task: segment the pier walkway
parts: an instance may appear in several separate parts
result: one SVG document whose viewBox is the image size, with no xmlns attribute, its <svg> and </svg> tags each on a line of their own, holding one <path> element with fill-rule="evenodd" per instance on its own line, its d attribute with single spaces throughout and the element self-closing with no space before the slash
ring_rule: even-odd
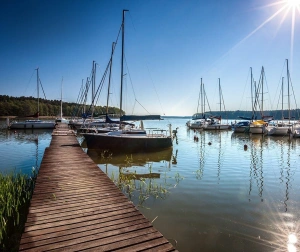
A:
<svg viewBox="0 0 300 252">
<path fill-rule="evenodd" d="M 172 244 L 158 231 L 151 224 L 135 207 L 107 176 L 80 147 L 75 135 L 66 124 L 60 124 L 53 132 L 50 146 L 46 148 L 39 171 L 30 205 L 29 212 L 20 244 L 19 251 L 142 251 L 176 251 Z"/>
</svg>

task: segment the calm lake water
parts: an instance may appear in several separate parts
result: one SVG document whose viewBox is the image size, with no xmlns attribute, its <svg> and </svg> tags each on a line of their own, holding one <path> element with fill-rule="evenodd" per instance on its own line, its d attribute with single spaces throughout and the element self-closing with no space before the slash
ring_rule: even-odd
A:
<svg viewBox="0 0 300 252">
<path fill-rule="evenodd" d="M 110 178 L 119 182 L 131 173 L 140 175 L 126 184 L 124 192 L 163 235 L 180 251 L 300 251 L 300 235 L 300 139 L 290 139 L 283 137 L 265 137 L 258 135 L 235 134 L 231 131 L 216 132 L 210 131 L 195 132 L 186 128 L 185 124 L 188 119 L 178 118 L 170 118 L 160 122 L 152 121 L 144 121 L 145 128 L 159 126 L 166 128 L 170 122 L 174 130 L 178 126 L 178 132 L 172 149 L 150 154 L 137 154 L 127 155 L 106 153 L 85 149 L 82 137 L 77 137 L 84 150 Z M 0 152 L 1 158 L 0 171 L 11 169 L 20 170 L 29 174 L 33 168 L 39 167 L 45 149 L 51 142 L 51 131 L 12 131 L 2 130 L 0 134 Z M 198 141 L 194 141 L 194 136 L 198 136 Z"/>
</svg>

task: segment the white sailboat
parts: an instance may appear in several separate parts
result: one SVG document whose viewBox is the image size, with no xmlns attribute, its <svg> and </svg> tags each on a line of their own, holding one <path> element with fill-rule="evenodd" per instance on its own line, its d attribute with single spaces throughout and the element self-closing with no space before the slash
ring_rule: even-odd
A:
<svg viewBox="0 0 300 252">
<path fill-rule="evenodd" d="M 171 126 L 169 126 L 169 136 L 166 130 L 156 129 L 150 129 L 148 133 L 146 131 L 143 127 L 139 129 L 132 128 L 130 125 L 125 125 L 121 123 L 123 121 L 132 121 L 148 119 L 160 119 L 160 116 L 154 115 L 156 116 L 131 116 L 121 115 L 122 111 L 122 103 L 123 81 L 124 74 L 123 73 L 124 51 L 124 29 L 125 21 L 124 23 L 125 14 L 126 10 L 123 10 L 122 27 L 122 40 L 121 81 L 120 102 L 120 127 L 118 130 L 110 131 L 106 133 L 82 133 L 86 141 L 87 148 L 92 149 L 99 149 L 120 150 L 126 152 L 154 151 L 161 149 L 171 148 L 173 146 L 171 132 Z"/>
<path fill-rule="evenodd" d="M 62 77 L 61 88 L 61 98 L 60 109 L 60 113 L 58 118 L 56 118 L 55 122 L 58 123 L 58 122 L 63 123 L 67 123 L 68 125 L 69 121 L 70 120 L 68 120 L 64 118 L 63 119 L 62 105 L 62 101 L 63 97 L 62 99 L 63 87 L 63 79 Z"/>
<path fill-rule="evenodd" d="M 55 122 L 39 120 L 39 86 L 40 82 L 39 75 L 39 68 L 36 69 L 37 73 L 37 88 L 38 108 L 38 112 L 35 114 L 31 116 L 26 116 L 29 117 L 33 117 L 38 119 L 33 119 L 22 121 L 14 121 L 10 123 L 8 123 L 8 128 L 11 129 L 54 129 L 56 124 L 55 123 Z"/>
<path fill-rule="evenodd" d="M 268 135 L 279 136 L 287 136 L 291 134 L 293 125 L 291 122 L 290 105 L 290 87 L 289 78 L 290 80 L 288 64 L 288 59 L 286 59 L 287 69 L 287 81 L 288 101 L 288 114 L 287 121 L 285 118 L 283 112 L 283 100 L 284 94 L 283 96 L 284 86 L 284 77 L 282 77 L 282 86 L 281 90 L 282 104 L 282 120 L 280 121 L 274 122 L 273 125 L 269 124 L 268 129 Z"/>
<path fill-rule="evenodd" d="M 201 77 L 201 82 L 199 96 L 198 100 L 197 113 L 196 113 L 192 116 L 192 120 L 190 120 L 186 122 L 186 126 L 190 129 L 202 129 L 204 124 L 205 124 L 205 113 L 204 115 L 205 109 L 205 96 L 204 83 L 202 83 L 202 79 Z M 198 113 L 199 101 L 201 102 L 201 113 Z"/>
<path fill-rule="evenodd" d="M 210 119 L 206 119 L 206 123 L 203 125 L 203 129 L 206 130 L 229 130 L 231 127 L 231 125 L 224 123 L 222 123 L 222 119 L 221 116 L 211 116 Z M 220 77 L 219 80 L 219 90 L 220 108 L 219 110 L 221 113 L 222 109 L 222 100 L 223 98 L 222 91 L 220 83 Z"/>
</svg>

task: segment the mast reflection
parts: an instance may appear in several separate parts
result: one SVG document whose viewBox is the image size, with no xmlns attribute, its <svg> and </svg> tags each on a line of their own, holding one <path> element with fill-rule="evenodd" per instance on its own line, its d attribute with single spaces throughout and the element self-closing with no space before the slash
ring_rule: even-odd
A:
<svg viewBox="0 0 300 252">
<path fill-rule="evenodd" d="M 198 142 L 197 143 L 197 146 L 199 150 L 199 158 L 198 156 L 199 162 L 199 168 L 200 169 L 196 170 L 196 178 L 200 180 L 201 180 L 203 176 L 205 164 L 205 148 L 206 142 L 205 140 L 206 132 L 202 131 L 197 131 L 200 133 L 194 136 L 194 141 Z M 199 141 L 199 145 L 198 143 Z"/>
<path fill-rule="evenodd" d="M 258 191 L 258 195 L 260 198 L 262 202 L 263 200 L 264 176 L 263 175 L 263 151 L 264 135 L 256 134 L 252 134 L 250 140 L 251 145 L 250 148 L 250 153 L 251 157 L 250 160 L 250 180 L 249 191 L 249 195 L 250 197 L 253 187 L 253 180 L 255 180 Z"/>
</svg>

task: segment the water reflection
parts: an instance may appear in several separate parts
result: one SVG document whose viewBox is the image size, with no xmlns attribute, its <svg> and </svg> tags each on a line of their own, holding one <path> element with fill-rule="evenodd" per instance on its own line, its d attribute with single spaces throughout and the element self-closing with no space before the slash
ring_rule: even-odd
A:
<svg viewBox="0 0 300 252">
<path fill-rule="evenodd" d="M 179 174 L 176 174 L 173 179 L 166 175 L 170 170 L 172 164 L 177 164 L 178 149 L 174 154 L 172 149 L 161 150 L 157 152 L 127 154 L 119 152 L 113 152 L 105 150 L 92 150 L 86 149 L 87 153 L 92 159 L 132 201 L 135 202 L 138 207 L 143 207 L 146 201 L 149 197 L 156 198 L 165 199 L 168 194 L 170 189 L 176 187 L 182 178 Z"/>
<path fill-rule="evenodd" d="M 12 172 L 12 171 L 25 173 L 26 174 L 31 175 L 33 169 L 38 172 L 39 167 L 45 148 L 45 147 L 49 145 L 51 136 L 52 130 L 33 129 L 28 129 L 10 130 L 4 129 L 0 131 L 0 149 L 3 157 L 5 154 L 5 159 L 1 162 L 0 167 L 0 172 Z"/>
<path fill-rule="evenodd" d="M 286 213 L 288 210 L 288 205 L 287 203 L 289 199 L 290 176 L 290 172 L 291 166 L 290 159 L 291 143 L 292 142 L 279 141 L 278 143 L 280 147 L 280 181 L 282 184 L 285 183 L 285 188 L 286 186 L 285 192 L 284 207 Z M 288 146 L 287 147 L 287 148 L 284 147 Z M 285 151 L 286 149 L 286 153 Z"/>
<path fill-rule="evenodd" d="M 284 201 L 283 199 L 284 208 L 285 212 L 288 212 L 289 190 L 291 186 L 291 178 L 294 174 L 296 172 L 292 172 L 291 155 L 292 150 L 295 150 L 297 145 L 297 140 L 299 139 L 292 139 L 287 136 L 283 136 L 285 137 L 268 137 L 267 140 L 269 146 L 273 146 L 276 144 L 277 148 L 280 150 L 280 154 L 278 158 L 278 164 L 280 172 L 279 180 L 280 184 L 284 185 L 285 189 L 284 190 Z M 273 150 L 274 147 L 269 147 Z"/>
<path fill-rule="evenodd" d="M 218 183 L 220 182 L 221 166 L 221 153 L 222 147 L 221 143 L 222 137 L 221 139 L 221 135 L 219 132 L 218 136 L 219 134 L 219 145 L 218 156 L 218 160 L 217 164 L 218 170 L 217 175 L 218 179 Z"/>
<path fill-rule="evenodd" d="M 154 162 L 158 162 L 165 161 L 169 163 L 171 160 L 171 158 L 176 159 L 178 151 L 178 149 L 174 157 L 172 154 L 173 149 L 169 148 L 169 149 L 162 150 L 158 152 L 138 153 L 128 154 L 120 152 L 114 152 L 106 150 L 87 149 L 87 153 L 92 159 L 96 164 L 112 164 L 116 166 L 126 167 L 137 166 L 143 166 L 149 163 Z"/>
<path fill-rule="evenodd" d="M 250 144 L 251 142 L 250 151 L 250 156 L 251 154 L 250 163 L 250 179 L 249 196 L 251 195 L 252 185 L 252 181 L 255 179 L 258 190 L 258 194 L 262 202 L 263 200 L 263 188 L 264 184 L 263 169 L 263 153 L 264 135 L 256 134 L 252 134 L 250 138 Z"/>
<path fill-rule="evenodd" d="M 194 141 L 198 142 L 197 143 L 197 149 L 199 150 L 198 155 L 199 165 L 199 169 L 196 170 L 196 178 L 200 180 L 202 179 L 204 173 L 205 163 L 205 148 L 206 142 L 205 140 L 206 132 L 202 130 L 200 131 L 195 131 Z"/>
<path fill-rule="evenodd" d="M 178 164 L 177 163 L 177 161 L 178 149 L 176 149 L 175 154 L 172 154 L 172 162 L 170 162 L 174 165 Z"/>
<path fill-rule="evenodd" d="M 255 134 L 233 133 L 231 137 L 232 142 L 236 144 L 243 145 L 248 147 L 243 149 L 250 152 L 250 158 L 249 187 L 248 196 L 249 194 L 249 200 L 255 185 L 257 189 L 259 198 L 263 203 L 264 197 L 263 198 L 264 186 L 264 166 L 270 167 L 268 166 L 278 167 L 280 176 L 278 177 L 280 184 L 284 184 L 284 200 L 282 201 L 284 205 L 285 212 L 289 211 L 287 203 L 289 199 L 289 191 L 291 180 L 291 151 L 296 150 L 296 146 L 299 145 L 298 139 L 292 139 L 287 136 L 267 136 L 259 134 Z M 276 153 L 279 149 L 279 154 L 277 157 Z M 273 151 L 275 153 L 272 155 Z"/>
</svg>

